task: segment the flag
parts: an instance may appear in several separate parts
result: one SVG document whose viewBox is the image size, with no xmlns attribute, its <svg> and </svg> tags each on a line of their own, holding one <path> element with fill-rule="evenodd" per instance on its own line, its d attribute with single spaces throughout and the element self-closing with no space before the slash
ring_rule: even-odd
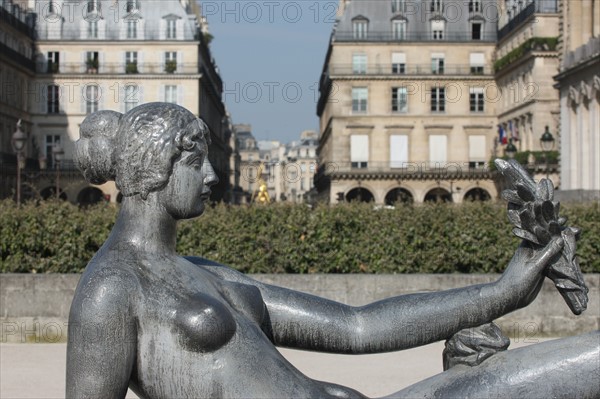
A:
<svg viewBox="0 0 600 399">
<path fill-rule="evenodd" d="M 510 138 L 513 138 L 514 136 L 514 132 L 512 120 L 509 120 L 508 125 L 509 132 L 510 134 Z"/>
<path fill-rule="evenodd" d="M 506 136 L 506 133 L 502 125 L 498 125 L 499 141 L 500 143 L 504 145 L 508 143 L 508 140 Z"/>
<path fill-rule="evenodd" d="M 512 135 L 513 141 L 518 141 L 519 139 L 519 130 L 517 124 L 515 124 L 513 133 Z"/>
</svg>

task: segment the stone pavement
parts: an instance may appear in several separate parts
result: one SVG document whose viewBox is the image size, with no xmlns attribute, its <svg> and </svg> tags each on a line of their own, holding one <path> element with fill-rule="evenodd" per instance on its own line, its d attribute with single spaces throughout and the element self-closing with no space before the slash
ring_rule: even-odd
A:
<svg viewBox="0 0 600 399">
<path fill-rule="evenodd" d="M 311 378 L 328 381 L 351 387 L 371 397 L 389 394 L 442 371 L 442 359 L 443 341 L 433 344 L 400 352 L 371 355 L 337 355 L 282 349 L 282 353 L 298 368 Z M 6 399 L 19 398 L 64 398 L 65 387 L 66 344 L 0 344 L 0 398 Z M 511 348 L 523 346 L 528 343 L 512 341 Z M 131 391 L 127 398 L 137 398 Z M 534 337 L 533 341 L 544 341 Z"/>
</svg>

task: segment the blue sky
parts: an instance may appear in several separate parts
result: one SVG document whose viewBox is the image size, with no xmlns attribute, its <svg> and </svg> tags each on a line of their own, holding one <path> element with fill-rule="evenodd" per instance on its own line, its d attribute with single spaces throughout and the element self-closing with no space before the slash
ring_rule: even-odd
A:
<svg viewBox="0 0 600 399">
<path fill-rule="evenodd" d="M 219 68 L 224 84 L 224 99 L 234 123 L 250 123 L 256 138 L 287 142 L 297 139 L 302 130 L 318 130 L 318 118 L 316 114 L 316 97 L 318 93 L 318 83 L 338 4 L 338 0 L 270 1 L 201 1 L 203 14 L 207 17 L 211 33 L 214 37 L 210 48 Z"/>
</svg>

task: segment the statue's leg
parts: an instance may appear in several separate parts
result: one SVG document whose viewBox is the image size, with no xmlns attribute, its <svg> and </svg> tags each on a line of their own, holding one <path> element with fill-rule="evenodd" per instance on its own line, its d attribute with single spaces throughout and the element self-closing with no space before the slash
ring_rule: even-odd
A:
<svg viewBox="0 0 600 399">
<path fill-rule="evenodd" d="M 555 340 L 495 354 L 478 366 L 473 367 L 459 365 L 389 396 L 389 398 L 541 398 L 600 398 L 600 330 L 584 335 Z"/>
</svg>

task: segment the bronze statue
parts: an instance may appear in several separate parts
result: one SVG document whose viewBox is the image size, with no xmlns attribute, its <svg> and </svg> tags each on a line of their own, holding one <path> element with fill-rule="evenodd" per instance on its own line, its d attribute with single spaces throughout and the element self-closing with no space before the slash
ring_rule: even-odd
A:
<svg viewBox="0 0 600 399">
<path fill-rule="evenodd" d="M 353 389 L 307 378 L 276 351 L 276 346 L 327 352 L 359 354 L 401 350 L 451 338 L 465 328 L 480 326 L 533 301 L 541 287 L 545 269 L 561 254 L 565 239 L 553 236 L 545 246 L 534 246 L 526 240 L 520 245 L 502 277 L 496 282 L 447 291 L 395 297 L 361 307 L 353 307 L 306 294 L 258 282 L 230 268 L 199 257 L 181 257 L 175 253 L 176 221 L 201 215 L 217 178 L 206 156 L 209 137 L 207 126 L 187 110 L 174 104 L 148 103 L 123 114 L 105 110 L 88 116 L 81 126 L 81 137 L 77 144 L 77 161 L 86 179 L 97 184 L 113 179 L 124 196 L 118 218 L 108 239 L 88 265 L 79 282 L 70 313 L 67 364 L 67 398 L 97 397 L 124 398 L 128 386 L 142 398 L 324 398 L 365 397 Z M 397 397 L 598 397 L 599 332 L 498 354 L 472 366 L 450 361 L 449 370 L 390 396 Z M 412 329 L 413 325 L 425 325 L 426 329 Z"/>
</svg>

